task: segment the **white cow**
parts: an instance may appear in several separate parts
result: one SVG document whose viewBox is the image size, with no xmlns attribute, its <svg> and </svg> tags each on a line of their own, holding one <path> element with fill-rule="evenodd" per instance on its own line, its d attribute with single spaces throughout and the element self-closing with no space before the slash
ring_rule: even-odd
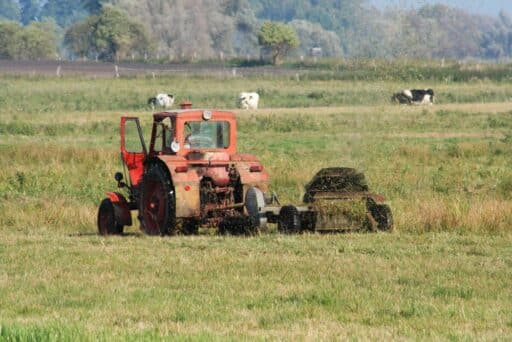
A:
<svg viewBox="0 0 512 342">
<path fill-rule="evenodd" d="M 259 94 L 255 92 L 241 92 L 238 97 L 238 104 L 239 108 L 246 109 L 258 109 L 259 98 Z"/>
<path fill-rule="evenodd" d="M 174 103 L 174 95 L 170 94 L 160 93 L 153 97 L 148 99 L 148 105 L 150 105 L 153 109 L 157 106 L 158 106 L 164 109 L 171 108 Z"/>
</svg>

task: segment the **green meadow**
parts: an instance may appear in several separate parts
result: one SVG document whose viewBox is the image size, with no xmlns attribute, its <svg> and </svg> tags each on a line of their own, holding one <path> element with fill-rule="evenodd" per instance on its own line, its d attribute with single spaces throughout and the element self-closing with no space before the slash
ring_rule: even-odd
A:
<svg viewBox="0 0 512 342">
<path fill-rule="evenodd" d="M 415 80 L 344 80 L 287 76 L 234 78 L 209 77 L 57 78 L 10 76 L 0 80 L 0 340 L 139 340 L 170 339 L 195 340 L 284 339 L 289 340 L 376 339 L 512 340 L 512 148 L 512 81 L 486 78 Z M 106 191 L 115 190 L 114 172 L 122 170 L 119 155 L 119 119 L 121 115 L 140 116 L 147 137 L 152 116 L 146 99 L 161 91 L 175 94 L 178 102 L 191 99 L 195 107 L 233 109 L 239 120 L 238 151 L 258 155 L 271 176 L 271 187 L 283 203 L 300 203 L 306 182 L 323 166 L 351 166 L 365 172 L 371 190 L 385 195 L 394 213 L 395 227 L 392 233 L 282 236 L 273 230 L 254 237 L 194 236 L 150 237 L 141 233 L 137 224 L 127 228 L 124 236 L 103 238 L 96 234 L 96 210 Z M 408 87 L 435 88 L 435 105 L 408 107 L 390 104 L 391 93 Z M 261 98 L 259 111 L 234 110 L 237 94 L 242 91 L 258 91 Z"/>
</svg>

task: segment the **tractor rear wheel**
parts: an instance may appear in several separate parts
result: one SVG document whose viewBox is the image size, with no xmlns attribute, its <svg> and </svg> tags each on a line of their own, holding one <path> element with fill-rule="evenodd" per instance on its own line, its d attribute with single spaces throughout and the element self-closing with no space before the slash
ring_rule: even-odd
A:
<svg viewBox="0 0 512 342">
<path fill-rule="evenodd" d="M 100 235 L 118 235 L 123 233 L 123 225 L 117 222 L 115 214 L 114 206 L 112 202 L 109 198 L 105 198 L 101 203 L 99 208 L 97 221 L 98 231 Z"/>
<path fill-rule="evenodd" d="M 175 233 L 176 227 L 175 200 L 175 195 L 171 180 L 163 166 L 156 164 L 149 167 L 148 171 L 143 175 L 141 194 L 139 205 L 139 214 L 142 228 L 148 235 L 167 235 Z"/>
</svg>

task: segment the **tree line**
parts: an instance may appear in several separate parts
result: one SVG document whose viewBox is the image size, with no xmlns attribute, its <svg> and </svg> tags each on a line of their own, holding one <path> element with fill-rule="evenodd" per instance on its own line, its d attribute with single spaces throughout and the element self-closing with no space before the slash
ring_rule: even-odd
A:
<svg viewBox="0 0 512 342">
<path fill-rule="evenodd" d="M 51 58 L 55 58 L 57 41 L 57 37 L 54 31 L 54 25 L 51 21 L 41 22 L 33 22 L 26 26 L 10 21 L 0 21 L 0 58 L 9 59 L 26 59 Z"/>
<path fill-rule="evenodd" d="M 293 53 L 296 57 L 311 55 L 315 50 L 323 56 L 381 58 L 397 58 L 502 59 L 512 57 L 512 17 L 505 11 L 494 17 L 471 14 L 461 9 L 440 4 L 424 6 L 418 9 L 389 8 L 382 11 L 361 0 L 97 0 L 0 0 L 0 30 L 0 58 L 48 58 L 58 52 L 72 58 L 86 57 L 108 60 L 151 57 L 160 59 L 179 60 L 238 58 L 258 58 L 262 52 L 275 62 L 281 61 L 283 53 Z M 269 44 L 262 37 L 262 33 L 270 39 L 273 34 L 264 23 L 274 21 L 273 29 L 278 29 L 282 42 Z"/>
</svg>

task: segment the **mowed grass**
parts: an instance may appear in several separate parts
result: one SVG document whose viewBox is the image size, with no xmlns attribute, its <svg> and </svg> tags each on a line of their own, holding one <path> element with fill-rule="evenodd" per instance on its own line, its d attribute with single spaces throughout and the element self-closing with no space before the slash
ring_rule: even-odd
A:
<svg viewBox="0 0 512 342">
<path fill-rule="evenodd" d="M 509 288 L 512 270 L 512 103 L 506 99 L 512 92 L 512 83 L 477 82 L 436 84 L 440 103 L 430 107 L 401 107 L 388 104 L 390 89 L 407 87 L 397 82 L 298 81 L 285 79 L 229 79 L 193 78 L 93 80 L 9 78 L 2 80 L 0 128 L 0 339 L 89 340 L 174 338 L 179 339 L 343 339 L 512 339 L 512 298 Z M 365 171 L 371 189 L 386 196 L 395 216 L 395 232 L 388 234 L 361 234 L 282 236 L 271 231 L 251 238 L 205 236 L 160 238 L 143 236 L 136 225 L 127 229 L 124 237 L 103 238 L 96 236 L 96 209 L 105 192 L 115 190 L 114 172 L 120 170 L 118 125 L 120 114 L 141 116 L 146 134 L 152 117 L 143 103 L 152 92 L 176 88 L 180 98 L 191 98 L 198 107 L 232 107 L 237 91 L 264 88 L 261 111 L 239 112 L 239 152 L 258 154 L 271 176 L 271 186 L 283 203 L 300 203 L 304 186 L 318 169 L 329 166 L 349 166 Z M 306 95 L 321 92 L 336 94 L 332 99 Z M 469 95 L 488 94 L 477 101 Z"/>
<path fill-rule="evenodd" d="M 2 237 L 0 285 L 1 316 L 4 323 L 0 336 L 16 338 L 55 336 L 66 339 L 154 338 L 164 336 L 210 340 L 227 338 L 328 339 L 356 338 L 361 339 L 427 338 L 434 339 L 508 339 L 512 337 L 512 313 L 509 284 L 512 273 L 511 237 L 464 235 L 441 233 L 424 235 L 392 234 L 375 234 L 282 236 L 274 234 L 251 238 L 223 238 L 210 236 L 165 238 L 136 236 L 103 239 L 97 236 L 69 235 L 35 231 L 27 235 L 5 232 Z"/>
</svg>

